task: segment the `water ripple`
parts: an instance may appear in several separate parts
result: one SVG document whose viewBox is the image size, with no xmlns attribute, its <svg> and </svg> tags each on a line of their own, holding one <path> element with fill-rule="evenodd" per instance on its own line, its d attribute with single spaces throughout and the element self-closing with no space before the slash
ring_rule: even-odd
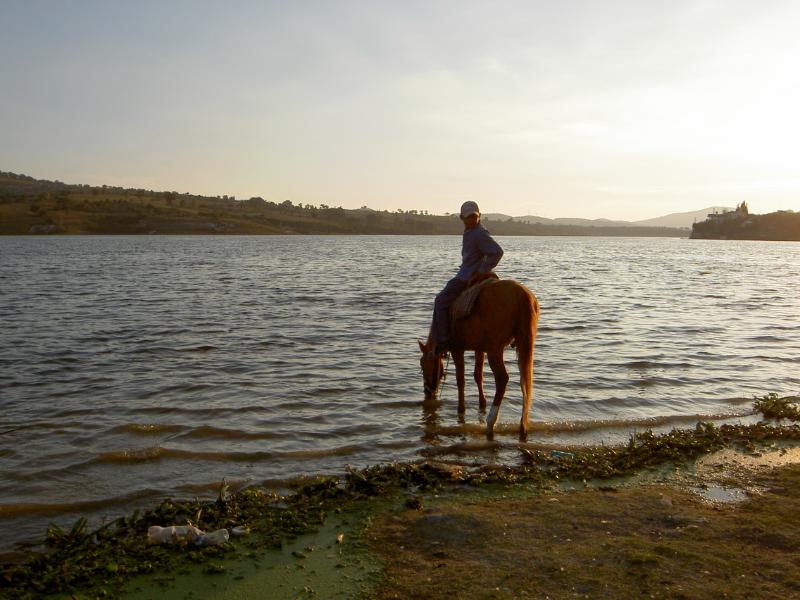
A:
<svg viewBox="0 0 800 600">
<path fill-rule="evenodd" d="M 459 422 L 453 368 L 435 407 L 423 402 L 416 339 L 427 334 L 433 297 L 453 272 L 459 257 L 460 237 L 85 237 L 0 237 L 0 319 L 4 324 L 0 347 L 0 523 L 19 538 L 43 533 L 46 523 L 80 511 L 96 517 L 193 489 L 215 494 L 214 483 L 222 480 L 279 484 L 310 473 L 341 473 L 345 468 L 434 454 L 483 461 L 518 460 L 520 401 L 513 350 L 505 355 L 511 379 L 494 445 L 482 440 L 485 427 L 472 378 L 467 381 L 467 415 Z M 800 303 L 797 291 L 800 244 L 768 244 L 662 239 L 501 237 L 505 254 L 498 273 L 528 285 L 539 297 L 543 313 L 537 340 L 531 444 L 620 441 L 632 430 L 690 424 L 700 418 L 746 418 L 753 396 L 767 393 L 798 394 Z M 493 381 L 486 367 L 486 392 L 493 394 Z"/>
</svg>

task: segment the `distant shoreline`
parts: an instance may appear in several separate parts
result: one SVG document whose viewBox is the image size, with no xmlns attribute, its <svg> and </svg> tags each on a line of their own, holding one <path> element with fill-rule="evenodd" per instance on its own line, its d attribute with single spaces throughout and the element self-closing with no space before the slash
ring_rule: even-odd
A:
<svg viewBox="0 0 800 600">
<path fill-rule="evenodd" d="M 367 208 L 347 209 L 325 205 L 293 204 L 289 199 L 277 204 L 258 197 L 241 200 L 226 196 L 214 197 L 104 186 L 73 185 L 55 181 L 37 180 L 28 176 L 0 172 L 0 235 L 61 235 L 65 234 L 146 235 L 214 234 L 219 235 L 293 235 L 302 234 L 325 235 L 461 235 L 462 227 L 456 215 L 434 215 L 415 210 L 378 211 Z M 615 224 L 605 225 L 562 223 L 533 223 L 485 214 L 483 222 L 493 235 L 543 236 L 662 237 L 689 238 L 690 228 Z"/>
<path fill-rule="evenodd" d="M 169 232 L 137 233 L 85 232 L 78 233 L 62 232 L 44 234 L 38 233 L 0 233 L 0 236 L 9 237 L 25 237 L 35 238 L 50 237 L 54 238 L 65 237 L 115 236 L 126 237 L 164 237 L 171 236 L 194 237 L 202 236 L 217 237 L 257 236 L 274 237 L 301 237 L 305 236 L 326 237 L 361 236 L 366 237 L 394 236 L 399 237 L 418 237 L 425 238 L 429 237 L 450 236 L 458 237 L 462 233 L 432 233 L 428 234 L 418 233 L 365 233 L 361 232 L 321 233 L 308 232 L 296 233 L 239 233 Z M 632 238 L 664 238 L 691 239 L 689 235 L 654 235 L 618 234 L 570 233 L 560 234 L 515 234 L 497 233 L 491 232 L 496 237 L 561 237 Z"/>
<path fill-rule="evenodd" d="M 691 239 L 741 240 L 764 241 L 800 241 L 800 214 L 793 211 L 779 211 L 767 214 L 754 214 L 750 213 L 746 202 L 742 202 L 734 211 L 725 211 L 721 213 L 709 214 L 706 220 L 694 223 L 692 228 Z"/>
</svg>

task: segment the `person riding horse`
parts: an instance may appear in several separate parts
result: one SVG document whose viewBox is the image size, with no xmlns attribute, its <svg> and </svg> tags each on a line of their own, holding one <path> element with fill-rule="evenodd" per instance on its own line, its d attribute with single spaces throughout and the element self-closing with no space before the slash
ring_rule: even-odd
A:
<svg viewBox="0 0 800 600">
<path fill-rule="evenodd" d="M 434 352 L 438 355 L 446 354 L 450 350 L 449 339 L 449 308 L 461 292 L 471 284 L 488 276 L 499 262 L 503 255 L 503 250 L 480 223 L 480 211 L 476 202 L 468 201 L 461 206 L 460 217 L 464 225 L 464 231 L 462 239 L 462 263 L 456 276 L 450 280 L 435 298 L 431 331 L 435 347 Z"/>
<path fill-rule="evenodd" d="M 445 376 L 444 356 L 449 352 L 453 359 L 458 390 L 458 414 L 463 417 L 465 410 L 465 375 L 464 352 L 475 351 L 475 379 L 478 386 L 480 409 L 485 410 L 487 402 L 482 390 L 484 356 L 488 357 L 495 383 L 494 400 L 486 418 L 486 438 L 492 440 L 500 409 L 509 379 L 504 358 L 504 349 L 513 344 L 516 350 L 522 396 L 519 435 L 520 440 L 527 439 L 529 413 L 533 398 L 533 358 L 540 308 L 536 296 L 521 283 L 508 279 L 498 281 L 477 290 L 478 294 L 471 312 L 450 322 L 449 307 L 469 284 L 495 275 L 491 272 L 503 255 L 503 250 L 480 224 L 480 212 L 477 204 L 471 201 L 463 203 L 460 213 L 465 228 L 462 245 L 462 263 L 458 273 L 436 297 L 433 319 L 427 340 L 418 340 L 421 353 L 420 364 L 426 401 L 435 399 Z"/>
</svg>

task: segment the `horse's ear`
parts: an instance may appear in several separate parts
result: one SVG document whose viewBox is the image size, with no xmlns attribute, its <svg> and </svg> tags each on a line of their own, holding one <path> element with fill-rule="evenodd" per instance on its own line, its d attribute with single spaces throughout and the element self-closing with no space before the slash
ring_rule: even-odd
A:
<svg viewBox="0 0 800 600">
<path fill-rule="evenodd" d="M 422 340 L 418 339 L 418 341 L 419 347 L 421 352 L 425 353 L 426 351 L 426 347 Z"/>
</svg>

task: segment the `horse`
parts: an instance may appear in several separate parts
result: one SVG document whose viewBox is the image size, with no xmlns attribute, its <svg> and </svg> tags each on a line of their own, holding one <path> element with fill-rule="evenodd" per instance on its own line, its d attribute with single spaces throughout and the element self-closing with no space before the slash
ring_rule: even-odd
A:
<svg viewBox="0 0 800 600">
<path fill-rule="evenodd" d="M 537 298 L 524 286 L 513 280 L 496 281 L 480 290 L 474 309 L 469 316 L 451 322 L 450 350 L 455 366 L 458 391 L 458 406 L 459 416 L 465 413 L 465 379 L 464 352 L 470 350 L 475 352 L 475 379 L 479 389 L 481 409 L 485 409 L 486 400 L 482 389 L 484 354 L 488 355 L 489 362 L 495 381 L 495 393 L 493 403 L 487 419 L 487 440 L 494 440 L 494 429 L 509 378 L 503 359 L 504 349 L 509 345 L 515 346 L 519 368 L 523 403 L 519 435 L 521 441 L 527 440 L 528 418 L 533 392 L 533 366 L 534 346 L 540 310 Z M 432 333 L 428 334 L 427 342 L 418 341 L 422 356 L 420 360 L 423 376 L 426 401 L 435 398 L 445 374 L 443 354 L 435 355 Z"/>
</svg>

